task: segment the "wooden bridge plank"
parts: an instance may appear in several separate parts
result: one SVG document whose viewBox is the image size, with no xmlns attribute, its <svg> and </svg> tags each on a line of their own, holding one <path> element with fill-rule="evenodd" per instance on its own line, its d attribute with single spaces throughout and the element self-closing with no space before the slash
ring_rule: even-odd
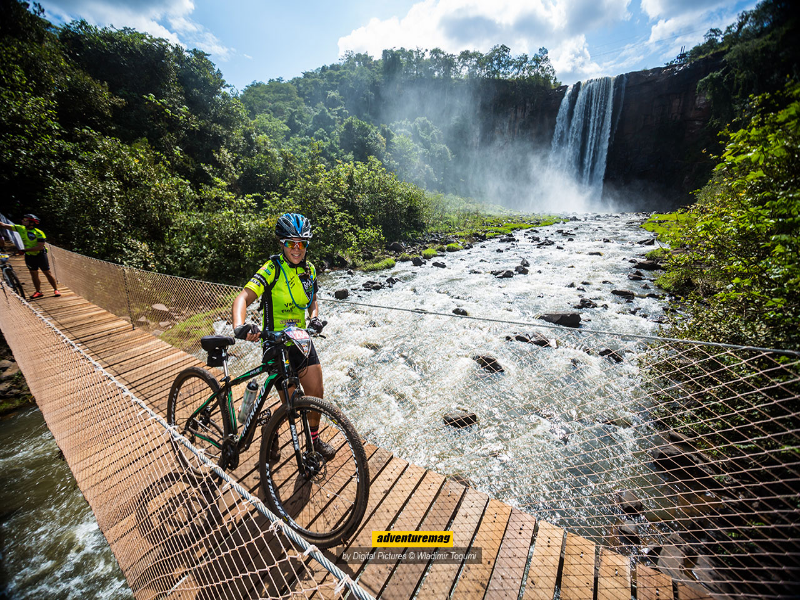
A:
<svg viewBox="0 0 800 600">
<path fill-rule="evenodd" d="M 639 562 L 636 568 L 636 580 L 637 600 L 673 600 L 673 588 L 671 578 L 654 569 L 645 566 Z"/>
<path fill-rule="evenodd" d="M 372 531 L 388 530 L 393 522 L 424 475 L 425 470 L 415 465 L 411 465 L 402 461 L 406 465 L 403 471 L 384 496 L 366 522 L 362 524 L 359 530 L 347 544 L 347 549 L 358 547 L 372 548 Z M 340 559 L 336 564 L 343 571 L 347 573 L 354 579 L 364 564 L 364 560 L 356 559 L 345 562 Z M 328 575 L 319 583 L 324 583 L 326 579 L 330 581 L 332 576 Z M 370 500 L 372 492 L 370 488 Z M 401 461 L 396 458 L 392 460 Z"/>
<path fill-rule="evenodd" d="M 507 529 L 501 545 L 494 571 L 487 587 L 486 599 L 497 600 L 506 598 L 513 599 L 518 598 L 531 545 L 536 522 L 535 517 L 512 508 Z"/>
<path fill-rule="evenodd" d="M 482 517 L 488 501 L 488 496 L 469 487 L 465 494 L 452 525 L 454 547 L 469 547 L 473 537 Z M 449 595 L 461 567 L 460 564 L 433 563 L 424 579 L 418 593 L 420 598 L 443 598 Z"/>
<path fill-rule="evenodd" d="M 351 539 L 344 544 L 335 546 L 324 551 L 325 557 L 335 564 L 340 560 L 343 551 L 350 547 L 352 541 L 366 526 L 375 510 L 383 500 L 407 466 L 407 462 L 394 458 L 386 449 L 378 448 L 369 463 L 370 476 L 371 480 L 368 505 L 361 523 Z M 305 589 L 309 587 L 315 587 L 320 584 L 327 574 L 327 572 L 312 580 L 298 580 L 292 584 L 292 589 Z M 342 571 L 349 572 L 344 567 Z M 354 575 L 351 570 L 349 574 Z"/>
<path fill-rule="evenodd" d="M 495 566 L 497 556 L 511 516 L 511 506 L 491 498 L 488 503 L 472 546 L 482 550 L 481 563 L 471 564 L 465 564 L 452 595 L 460 598 L 479 600 L 485 596 L 487 586 Z"/>
<path fill-rule="evenodd" d="M 564 532 L 562 528 L 556 527 L 546 522 L 539 520 L 534 548 L 523 598 L 537 600 L 552 600 L 555 590 Z"/>
<path fill-rule="evenodd" d="M 712 596 L 704 590 L 696 586 L 692 586 L 681 583 L 676 583 L 677 593 L 678 600 L 711 600 Z"/>
<path fill-rule="evenodd" d="M 463 486 L 451 480 L 447 480 L 440 490 L 428 514 L 418 529 L 425 531 L 442 531 L 447 527 L 456 511 L 466 490 Z M 411 598 L 427 568 L 427 564 L 423 563 L 400 561 L 396 566 L 389 581 L 385 586 L 381 598 L 388 600 L 397 600 Z"/>
<path fill-rule="evenodd" d="M 398 531 L 416 531 L 425 515 L 435 499 L 445 480 L 444 476 L 428 470 L 424 477 L 393 525 L 391 530 Z M 359 585 L 374 596 L 379 596 L 384 586 L 394 571 L 397 562 L 390 564 L 379 564 L 370 562 L 359 577 Z"/>
<path fill-rule="evenodd" d="M 618 554 L 602 546 L 599 550 L 599 564 L 597 600 L 630 600 L 631 594 L 630 561 L 628 557 Z"/>
<path fill-rule="evenodd" d="M 567 535 L 564 553 L 564 565 L 561 586 L 561 597 L 565 600 L 592 600 L 594 595 L 595 549 L 594 543 L 582 537 L 569 532 Z"/>
</svg>

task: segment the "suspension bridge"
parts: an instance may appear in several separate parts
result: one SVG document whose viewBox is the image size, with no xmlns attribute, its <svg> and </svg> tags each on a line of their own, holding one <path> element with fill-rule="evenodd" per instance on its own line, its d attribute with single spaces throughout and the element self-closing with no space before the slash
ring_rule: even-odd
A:
<svg viewBox="0 0 800 600">
<path fill-rule="evenodd" d="M 628 598 L 791 597 L 800 593 L 797 406 L 800 357 L 791 353 L 686 343 L 673 340 L 648 345 L 645 378 L 638 373 L 626 401 L 635 427 L 606 423 L 584 429 L 606 442 L 593 456 L 577 447 L 559 475 L 544 483 L 543 489 L 560 489 L 550 502 L 510 493 L 527 482 L 510 480 L 507 486 L 487 485 L 424 468 L 366 440 L 371 480 L 369 505 L 357 534 L 345 545 L 321 552 L 283 527 L 259 500 L 257 443 L 228 477 L 199 485 L 177 463 L 168 438 L 178 434 L 165 425 L 166 397 L 175 374 L 189 365 L 201 366 L 198 337 L 209 333 L 210 323 L 227 320 L 234 288 L 125 268 L 53 248 L 51 256 L 63 297 L 26 301 L 6 290 L 0 297 L 0 325 L 54 436 L 137 598 L 268 598 L 352 596 L 362 598 Z M 371 532 L 376 531 L 453 530 L 456 546 L 479 550 L 479 560 L 446 563 L 401 559 L 383 562 L 353 550 L 372 547 Z M 609 466 L 609 453 L 628 451 L 636 445 L 639 464 L 630 476 Z M 585 333 L 550 330 L 562 346 L 585 351 Z M 579 398 L 618 394 L 607 384 L 574 392 Z M 608 473 L 622 493 L 615 500 L 599 481 Z M 574 499 L 565 504 L 563 489 L 572 478 L 581 482 Z M 29 292 L 33 286 L 21 259 L 11 259 Z M 562 461 L 564 455 L 540 453 L 541 464 Z M 618 435 L 608 428 L 633 429 L 636 437 Z M 584 368 L 614 363 L 598 356 Z M 414 319 L 442 319 L 417 314 Z"/>
</svg>

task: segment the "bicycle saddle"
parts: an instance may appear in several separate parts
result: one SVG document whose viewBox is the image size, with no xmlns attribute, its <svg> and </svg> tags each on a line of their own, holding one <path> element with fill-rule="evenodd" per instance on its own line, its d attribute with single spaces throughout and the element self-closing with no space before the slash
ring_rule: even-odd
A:
<svg viewBox="0 0 800 600">
<path fill-rule="evenodd" d="M 235 339 L 232 337 L 216 335 L 206 336 L 201 338 L 201 345 L 202 349 L 208 352 L 219 348 L 223 348 L 235 344 Z"/>
</svg>

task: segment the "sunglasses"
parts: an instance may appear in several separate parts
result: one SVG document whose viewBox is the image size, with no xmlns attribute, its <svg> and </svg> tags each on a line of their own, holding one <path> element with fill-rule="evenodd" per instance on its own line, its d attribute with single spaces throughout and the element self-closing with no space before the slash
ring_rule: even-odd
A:
<svg viewBox="0 0 800 600">
<path fill-rule="evenodd" d="M 298 247 L 301 249 L 306 249 L 310 243 L 307 241 L 283 240 L 281 240 L 284 246 L 291 249 L 291 248 Z"/>
</svg>

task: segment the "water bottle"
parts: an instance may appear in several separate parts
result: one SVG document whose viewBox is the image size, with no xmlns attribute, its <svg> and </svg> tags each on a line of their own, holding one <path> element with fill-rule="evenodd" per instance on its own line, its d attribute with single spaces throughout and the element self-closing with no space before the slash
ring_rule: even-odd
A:
<svg viewBox="0 0 800 600">
<path fill-rule="evenodd" d="M 238 421 L 243 422 L 250 411 L 256 398 L 258 390 L 258 384 L 253 380 L 247 384 L 244 392 L 242 404 L 238 416 Z"/>
</svg>

